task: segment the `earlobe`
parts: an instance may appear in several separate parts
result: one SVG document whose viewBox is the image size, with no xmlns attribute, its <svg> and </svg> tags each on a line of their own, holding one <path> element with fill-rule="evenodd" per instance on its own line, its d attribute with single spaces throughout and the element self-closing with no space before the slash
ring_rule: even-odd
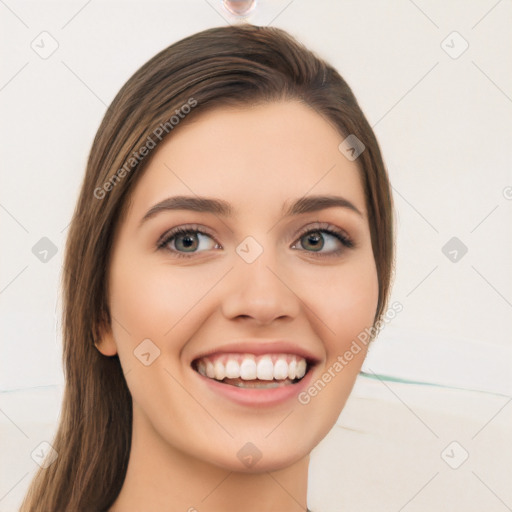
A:
<svg viewBox="0 0 512 512">
<path fill-rule="evenodd" d="M 99 352 L 106 356 L 113 356 L 117 354 L 117 347 L 114 339 L 112 330 L 110 326 L 103 326 L 99 328 L 99 332 L 98 336 L 95 340 L 94 343 Z"/>
</svg>

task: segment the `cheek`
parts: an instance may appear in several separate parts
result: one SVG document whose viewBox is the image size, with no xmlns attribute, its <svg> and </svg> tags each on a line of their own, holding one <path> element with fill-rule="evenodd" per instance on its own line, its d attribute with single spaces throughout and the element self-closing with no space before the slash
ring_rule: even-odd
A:
<svg viewBox="0 0 512 512">
<path fill-rule="evenodd" d="M 169 290 L 171 286 L 166 287 L 161 280 L 157 280 L 147 268 L 142 265 L 133 267 L 123 260 L 116 261 L 115 270 L 112 274 L 110 300 L 112 313 L 118 323 L 122 324 L 133 339 L 134 342 L 142 336 L 144 338 L 162 334 L 162 311 L 165 307 L 168 311 L 172 311 L 172 305 L 168 302 L 172 295 Z M 172 318 L 168 317 L 169 323 Z"/>
<path fill-rule="evenodd" d="M 377 307 L 379 290 L 377 271 L 372 255 L 353 262 L 349 265 L 343 266 L 329 273 L 325 273 L 320 283 L 315 286 L 315 311 L 325 324 L 324 339 L 328 355 L 332 356 L 334 352 L 338 354 L 358 336 L 365 329 L 371 327 Z"/>
<path fill-rule="evenodd" d="M 346 339 L 347 335 L 351 338 L 356 336 L 359 332 L 372 325 L 378 302 L 378 280 L 376 271 L 368 271 L 363 274 L 358 276 L 354 275 L 349 276 L 341 283 L 337 283 L 340 292 L 337 296 L 332 291 L 329 316 L 333 319 L 334 330 L 339 333 L 342 339 Z"/>
<path fill-rule="evenodd" d="M 148 337 L 162 349 L 176 331 L 187 325 L 194 316 L 194 310 L 204 296 L 212 286 L 212 274 L 197 267 L 192 272 L 190 268 L 166 265 L 165 263 L 153 264 L 146 259 L 124 258 L 120 257 L 113 261 L 111 279 L 110 307 L 114 318 L 113 325 L 115 338 L 120 344 L 119 350 L 123 350 L 123 345 L 135 346 Z"/>
<path fill-rule="evenodd" d="M 317 305 L 323 324 L 318 324 L 325 351 L 325 359 L 316 377 L 323 381 L 313 389 L 313 394 L 320 390 L 312 402 L 313 411 L 321 411 L 328 416 L 325 425 L 332 425 L 341 412 L 359 373 L 367 353 L 368 345 L 360 340 L 367 336 L 366 332 L 372 325 L 378 302 L 378 277 L 373 255 L 371 257 L 359 258 L 351 264 L 340 268 L 329 276 L 329 282 L 324 286 Z"/>
</svg>

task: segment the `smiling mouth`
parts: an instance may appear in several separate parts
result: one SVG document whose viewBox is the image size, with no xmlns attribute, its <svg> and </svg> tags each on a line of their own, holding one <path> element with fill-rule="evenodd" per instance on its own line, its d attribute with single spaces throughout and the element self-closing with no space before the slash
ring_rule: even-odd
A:
<svg viewBox="0 0 512 512">
<path fill-rule="evenodd" d="M 274 353 L 261 355 L 233 353 L 229 354 L 222 353 L 199 358 L 193 361 L 192 368 L 203 376 L 221 383 L 241 388 L 260 389 L 276 388 L 295 384 L 301 381 L 313 365 L 304 358 L 298 355 L 285 353 L 279 354 Z"/>
</svg>

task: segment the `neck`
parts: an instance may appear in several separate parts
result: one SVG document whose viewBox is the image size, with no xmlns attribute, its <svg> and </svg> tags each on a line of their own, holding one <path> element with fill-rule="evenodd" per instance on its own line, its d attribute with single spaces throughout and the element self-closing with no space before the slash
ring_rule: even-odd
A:
<svg viewBox="0 0 512 512">
<path fill-rule="evenodd" d="M 167 443 L 151 426 L 142 414 L 137 414 L 134 409 L 131 451 L 126 476 L 120 494 L 108 512 L 134 512 L 142 510 L 146 512 L 259 512 L 307 512 L 307 487 L 309 455 L 285 468 L 258 472 L 242 472 L 222 468 L 192 456 Z"/>
</svg>

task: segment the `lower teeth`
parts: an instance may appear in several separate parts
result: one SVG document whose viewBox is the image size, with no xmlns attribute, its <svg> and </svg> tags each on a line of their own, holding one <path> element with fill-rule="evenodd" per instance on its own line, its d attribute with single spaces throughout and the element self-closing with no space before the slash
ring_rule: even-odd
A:
<svg viewBox="0 0 512 512">
<path fill-rule="evenodd" d="M 242 388 L 251 388 L 264 389 L 281 387 L 283 386 L 292 384 L 298 381 L 297 379 L 292 380 L 288 379 L 283 380 L 279 381 L 269 381 L 253 380 L 245 381 L 241 379 L 226 379 L 219 381 L 225 384 L 231 385 Z"/>
</svg>

